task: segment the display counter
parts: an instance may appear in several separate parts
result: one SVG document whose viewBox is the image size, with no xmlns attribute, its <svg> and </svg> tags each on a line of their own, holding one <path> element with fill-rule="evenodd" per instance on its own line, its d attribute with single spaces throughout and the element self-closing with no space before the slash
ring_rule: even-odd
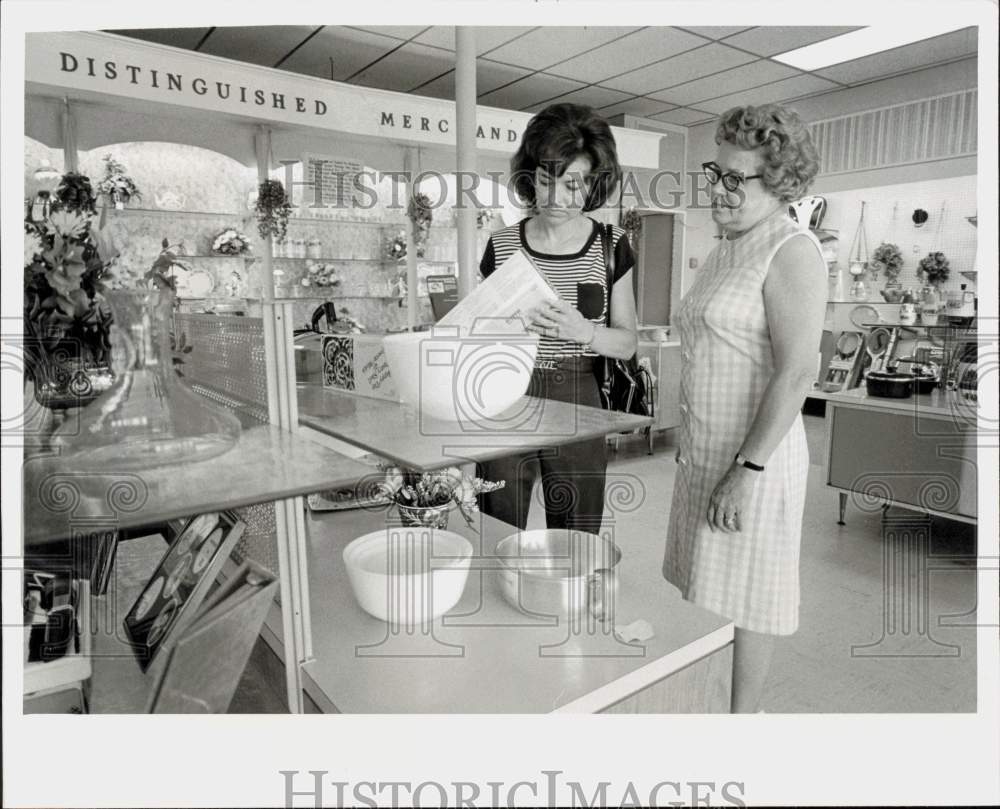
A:
<svg viewBox="0 0 1000 809">
<path fill-rule="evenodd" d="M 475 551 L 463 596 L 453 609 L 432 623 L 430 632 L 398 630 L 362 611 L 352 593 L 341 553 L 351 539 L 386 525 L 384 509 L 309 515 L 308 546 L 314 658 L 302 667 L 307 711 L 356 713 L 536 713 L 559 712 L 684 713 L 729 712 L 731 691 L 733 623 L 683 600 L 660 576 L 662 537 L 619 536 L 615 540 L 622 550 L 613 624 L 626 625 L 643 618 L 651 624 L 656 635 L 643 644 L 625 644 L 615 637 L 609 625 L 583 621 L 578 633 L 565 621 L 522 613 L 502 598 L 494 553 L 495 543 L 516 530 L 502 522 L 483 516 L 481 536 L 466 528 L 456 513 L 449 528 L 471 540 Z"/>
<path fill-rule="evenodd" d="M 849 495 L 854 494 L 856 502 L 864 508 L 898 506 L 972 523 L 977 519 L 976 403 L 961 392 L 936 389 L 931 393 L 900 399 L 869 396 L 863 387 L 840 393 L 826 393 L 819 396 L 827 401 L 827 485 L 839 491 L 839 524 L 843 524 Z"/>
</svg>

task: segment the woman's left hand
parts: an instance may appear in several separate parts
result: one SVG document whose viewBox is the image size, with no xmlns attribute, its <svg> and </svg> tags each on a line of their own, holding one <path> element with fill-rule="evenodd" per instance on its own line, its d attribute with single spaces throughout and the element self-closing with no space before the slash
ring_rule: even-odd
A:
<svg viewBox="0 0 1000 809">
<path fill-rule="evenodd" d="M 729 533 L 741 532 L 743 524 L 749 524 L 749 516 L 747 512 L 756 475 L 761 474 L 734 463 L 716 486 L 711 496 L 706 516 L 710 528 L 713 532 L 719 530 Z"/>
<path fill-rule="evenodd" d="M 551 301 L 545 301 L 532 310 L 531 319 L 536 330 L 547 336 L 579 343 L 588 343 L 593 337 L 595 326 L 591 321 L 586 320 L 578 310 L 568 302 L 562 299 Z"/>
</svg>

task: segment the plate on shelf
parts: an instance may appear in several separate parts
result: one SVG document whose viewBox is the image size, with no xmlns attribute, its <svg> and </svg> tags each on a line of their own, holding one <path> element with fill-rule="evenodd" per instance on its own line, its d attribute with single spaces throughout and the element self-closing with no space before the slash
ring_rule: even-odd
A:
<svg viewBox="0 0 1000 809">
<path fill-rule="evenodd" d="M 181 297 L 189 297 L 204 298 L 211 294 L 215 286 L 214 277 L 209 273 L 202 270 L 191 270 L 175 265 L 174 274 L 177 295 Z"/>
<path fill-rule="evenodd" d="M 852 324 L 859 329 L 864 329 L 866 323 L 878 323 L 881 319 L 878 310 L 874 307 L 868 304 L 862 304 L 851 310 L 849 317 Z"/>
</svg>

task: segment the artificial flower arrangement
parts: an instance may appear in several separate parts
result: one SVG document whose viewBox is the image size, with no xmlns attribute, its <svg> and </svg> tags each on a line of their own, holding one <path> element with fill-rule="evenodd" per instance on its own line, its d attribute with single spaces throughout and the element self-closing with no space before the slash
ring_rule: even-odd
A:
<svg viewBox="0 0 1000 809">
<path fill-rule="evenodd" d="M 882 242 L 874 251 L 869 265 L 873 278 L 877 277 L 879 270 L 883 271 L 888 283 L 895 283 L 901 270 L 904 260 L 898 245 L 892 243 Z"/>
<path fill-rule="evenodd" d="M 473 516 L 479 512 L 477 496 L 482 493 L 493 492 L 505 486 L 505 481 L 491 482 L 464 474 L 456 466 L 433 472 L 416 472 L 393 466 L 385 467 L 385 479 L 377 485 L 377 490 L 399 508 L 399 513 L 405 525 L 440 525 L 442 514 L 446 514 L 452 507 L 457 507 L 468 525 L 475 530 Z"/>
<path fill-rule="evenodd" d="M 492 221 L 493 215 L 493 210 L 489 208 L 481 208 L 477 210 L 477 228 L 481 229 L 487 226 Z"/>
<path fill-rule="evenodd" d="M 918 263 L 918 275 L 929 284 L 936 287 L 948 280 L 950 272 L 950 264 L 945 255 L 941 252 L 931 252 Z"/>
<path fill-rule="evenodd" d="M 313 286 L 324 287 L 338 286 L 341 280 L 335 276 L 336 269 L 332 264 L 316 262 L 309 262 L 307 265 L 307 274 L 301 280 L 301 285 L 307 287 Z"/>
<path fill-rule="evenodd" d="M 249 238 L 244 234 L 232 228 L 228 228 L 217 235 L 213 241 L 211 250 L 215 253 L 223 255 L 231 255 L 235 256 L 242 255 L 252 250 L 252 248 Z"/>
<path fill-rule="evenodd" d="M 268 179 L 260 183 L 255 208 L 258 220 L 258 229 L 262 240 L 272 235 L 276 241 L 280 242 L 285 239 L 291 206 L 282 183 L 278 180 Z"/>
<path fill-rule="evenodd" d="M 97 185 L 97 193 L 108 197 L 113 204 L 125 204 L 133 199 L 137 200 L 141 199 L 141 193 L 133 180 L 127 173 L 126 167 L 114 159 L 111 154 L 107 154 L 104 158 L 105 169 L 104 176 Z"/>
<path fill-rule="evenodd" d="M 388 239 L 386 243 L 386 256 L 388 260 L 398 261 L 406 258 L 407 248 L 405 236 L 402 232 Z"/>
<path fill-rule="evenodd" d="M 63 206 L 41 222 L 25 222 L 24 243 L 24 328 L 26 340 L 32 348 L 28 353 L 28 371 L 38 381 L 39 363 L 57 355 L 90 366 L 106 365 L 109 360 L 112 313 L 103 293 L 112 265 L 118 254 L 109 233 L 103 228 L 95 227 L 85 208 L 75 210 Z"/>
</svg>

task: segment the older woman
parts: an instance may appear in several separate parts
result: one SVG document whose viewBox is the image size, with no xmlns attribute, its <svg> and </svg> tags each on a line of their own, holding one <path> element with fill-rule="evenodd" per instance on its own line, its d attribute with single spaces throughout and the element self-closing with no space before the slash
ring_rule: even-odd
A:
<svg viewBox="0 0 1000 809">
<path fill-rule="evenodd" d="M 555 303 L 540 303 L 529 314 L 528 328 L 541 334 L 536 362 L 528 391 L 530 395 L 600 408 L 601 402 L 593 365 L 600 356 L 630 358 L 636 350 L 636 320 L 631 271 L 634 260 L 623 230 L 615 227 L 610 235 L 614 270 L 609 290 L 601 240 L 605 238 L 601 225 L 586 214 L 603 206 L 620 181 L 621 171 L 611 127 L 592 108 L 563 102 L 548 106 L 530 120 L 511 164 L 513 185 L 519 197 L 533 208 L 533 215 L 492 234 L 479 266 L 485 278 L 518 250 L 523 250 L 560 296 Z M 603 437 L 482 463 L 477 473 L 486 479 L 507 481 L 503 490 L 481 496 L 482 511 L 522 529 L 526 526 L 533 484 L 540 471 L 548 527 L 600 531 L 604 505 L 606 443 Z M 603 325 L 610 307 L 610 326 Z"/>
<path fill-rule="evenodd" d="M 677 323 L 682 347 L 678 463 L 662 574 L 689 600 L 732 619 L 735 625 L 733 712 L 756 712 L 777 637 L 794 633 L 798 626 L 800 537 L 809 460 L 800 410 L 813 379 L 826 302 L 826 270 L 819 243 L 813 234 L 802 231 L 788 215 L 789 202 L 804 194 L 819 168 L 817 154 L 805 125 L 793 111 L 776 105 L 732 108 L 721 117 L 716 133 L 717 155 L 702 167 L 711 184 L 712 217 L 724 233 L 682 303 Z"/>
</svg>

